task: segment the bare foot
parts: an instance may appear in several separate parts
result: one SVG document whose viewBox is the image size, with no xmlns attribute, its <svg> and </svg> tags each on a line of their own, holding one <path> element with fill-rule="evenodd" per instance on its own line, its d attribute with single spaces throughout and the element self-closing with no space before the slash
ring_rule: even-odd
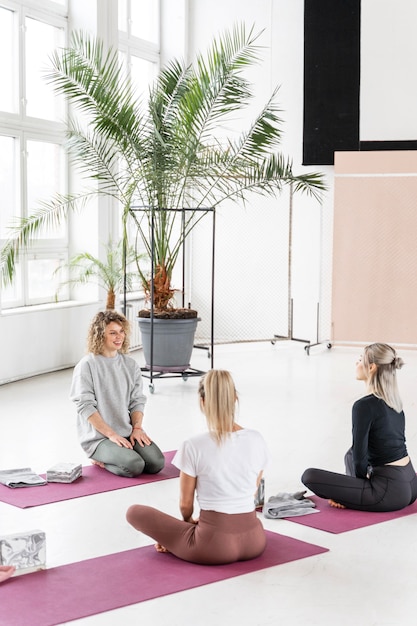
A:
<svg viewBox="0 0 417 626">
<path fill-rule="evenodd" d="M 94 465 L 96 465 L 104 469 L 105 468 L 105 464 L 102 462 L 96 461 L 98 460 L 91 459 L 91 463 Z"/>
<path fill-rule="evenodd" d="M 327 501 L 332 507 L 341 509 L 345 509 L 346 507 L 343 505 L 334 501 L 334 500 L 331 499 Z"/>
<path fill-rule="evenodd" d="M 165 547 L 158 543 L 156 543 L 155 546 L 156 551 L 162 553 L 167 553 L 169 552 Z"/>
</svg>

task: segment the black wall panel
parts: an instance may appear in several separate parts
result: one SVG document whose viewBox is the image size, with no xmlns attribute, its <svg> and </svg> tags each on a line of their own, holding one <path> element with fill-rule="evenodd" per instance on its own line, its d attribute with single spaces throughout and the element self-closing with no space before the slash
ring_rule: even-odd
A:
<svg viewBox="0 0 417 626">
<path fill-rule="evenodd" d="M 404 140 L 386 141 L 383 140 L 379 141 L 360 141 L 360 151 L 375 151 L 382 150 L 387 151 L 391 150 L 395 151 L 404 150 L 417 150 L 417 140 Z"/>
<path fill-rule="evenodd" d="M 359 150 L 360 40 L 360 0 L 305 0 L 304 27 L 304 115 L 303 138 L 303 165 L 332 165 L 334 161 L 334 151 Z"/>
</svg>

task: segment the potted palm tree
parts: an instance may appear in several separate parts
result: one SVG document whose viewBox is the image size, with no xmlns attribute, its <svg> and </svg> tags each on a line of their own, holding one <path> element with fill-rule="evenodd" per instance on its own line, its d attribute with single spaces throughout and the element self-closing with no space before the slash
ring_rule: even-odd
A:
<svg viewBox="0 0 417 626">
<path fill-rule="evenodd" d="M 291 160 L 278 151 L 281 135 L 281 125 L 275 91 L 246 130 L 224 137 L 224 129 L 231 118 L 235 119 L 253 97 L 253 87 L 244 76 L 244 70 L 258 61 L 258 33 L 237 24 L 233 30 L 215 38 L 206 55 L 199 55 L 191 65 L 175 59 L 161 70 L 148 94 L 135 94 L 119 63 L 117 50 L 105 51 L 101 41 L 82 33 L 74 33 L 70 46 L 56 51 L 52 58 L 52 68 L 47 77 L 57 93 L 64 95 L 74 110 L 86 115 L 88 126 L 72 119 L 68 132 L 68 146 L 70 154 L 85 176 L 98 184 L 93 188 L 76 196 L 59 197 L 19 224 L 2 251 L 2 275 L 7 280 L 11 280 L 18 251 L 28 244 L 41 227 L 60 219 L 75 206 L 98 194 L 113 197 L 122 209 L 121 231 L 124 250 L 128 248 L 131 237 L 140 242 L 152 261 L 153 275 L 139 267 L 144 292 L 151 301 L 152 318 L 178 317 L 180 313 L 173 305 L 172 274 L 183 243 L 204 215 L 203 207 L 214 209 L 227 200 L 245 203 L 252 193 L 278 195 L 286 184 L 291 184 L 295 192 L 305 192 L 319 199 L 325 187 L 321 173 L 294 174 Z M 187 209 L 182 229 L 175 228 L 176 211 Z"/>
</svg>

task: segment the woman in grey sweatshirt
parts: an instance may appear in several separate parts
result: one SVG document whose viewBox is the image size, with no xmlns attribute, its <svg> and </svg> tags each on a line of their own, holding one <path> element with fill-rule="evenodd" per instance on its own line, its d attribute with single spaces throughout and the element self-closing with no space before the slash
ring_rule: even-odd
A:
<svg viewBox="0 0 417 626">
<path fill-rule="evenodd" d="M 112 310 L 97 313 L 92 320 L 88 335 L 88 354 L 81 359 L 74 369 L 70 397 L 77 407 L 77 427 L 80 444 L 92 462 L 117 475 L 131 477 L 137 476 L 143 473 L 157 473 L 164 467 L 165 461 L 164 455 L 143 429 L 142 425 L 146 398 L 143 392 L 143 382 L 140 368 L 134 359 L 127 355 L 129 344 L 129 322 L 124 316 Z"/>
</svg>

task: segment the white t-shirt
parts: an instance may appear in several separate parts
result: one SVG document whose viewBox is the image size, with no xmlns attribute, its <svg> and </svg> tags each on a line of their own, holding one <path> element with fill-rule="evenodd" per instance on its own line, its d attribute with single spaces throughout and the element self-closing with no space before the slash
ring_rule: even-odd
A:
<svg viewBox="0 0 417 626">
<path fill-rule="evenodd" d="M 196 489 L 198 502 L 201 510 L 208 510 L 231 514 L 244 513 L 253 511 L 257 477 L 261 471 L 265 469 L 268 459 L 268 451 L 265 441 L 259 432 L 251 429 L 242 429 L 230 434 L 220 445 L 209 432 L 195 436 L 184 442 L 175 455 L 172 463 L 186 474 L 197 478 Z"/>
</svg>

